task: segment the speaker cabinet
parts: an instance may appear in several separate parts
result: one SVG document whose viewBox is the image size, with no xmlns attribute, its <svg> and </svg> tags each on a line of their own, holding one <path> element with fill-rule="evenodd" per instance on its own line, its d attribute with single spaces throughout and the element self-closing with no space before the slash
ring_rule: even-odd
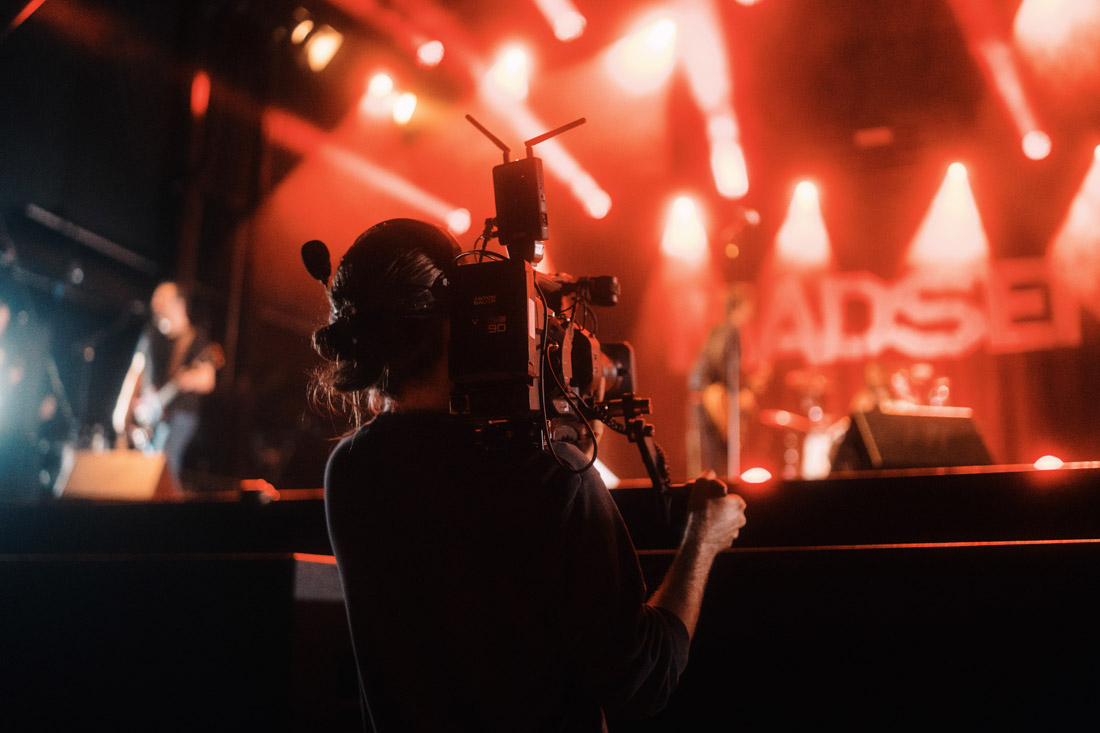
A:
<svg viewBox="0 0 1100 733">
<path fill-rule="evenodd" d="M 898 413 L 877 410 L 853 413 L 850 417 L 850 425 L 832 460 L 832 471 L 945 467 L 991 465 L 993 460 L 968 409 L 926 407 Z"/>
<path fill-rule="evenodd" d="M 62 498 L 73 498 L 130 501 L 145 501 L 165 499 L 178 495 L 179 488 L 167 465 L 166 458 L 163 454 L 149 454 L 135 450 L 116 450 L 100 451 L 82 450 L 76 452 L 70 472 L 65 480 L 60 494 Z"/>
</svg>

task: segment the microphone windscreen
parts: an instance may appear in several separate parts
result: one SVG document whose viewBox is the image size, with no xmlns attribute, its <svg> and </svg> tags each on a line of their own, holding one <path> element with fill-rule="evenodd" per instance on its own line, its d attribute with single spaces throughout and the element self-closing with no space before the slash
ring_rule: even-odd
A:
<svg viewBox="0 0 1100 733">
<path fill-rule="evenodd" d="M 327 288 L 331 272 L 331 264 L 329 252 L 326 245 L 318 240 L 311 240 L 302 245 L 301 254 L 304 265 L 311 276 L 319 281 Z"/>
</svg>

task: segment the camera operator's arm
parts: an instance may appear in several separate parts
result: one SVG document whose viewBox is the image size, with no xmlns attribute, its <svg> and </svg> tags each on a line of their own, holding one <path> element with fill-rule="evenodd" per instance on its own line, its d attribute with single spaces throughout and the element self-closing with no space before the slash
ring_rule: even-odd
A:
<svg viewBox="0 0 1100 733">
<path fill-rule="evenodd" d="M 684 624 L 690 637 L 694 635 L 705 586 L 714 560 L 718 553 L 730 547 L 746 520 L 744 512 L 746 504 L 740 496 L 727 493 L 726 485 L 716 479 L 714 471 L 707 471 L 690 485 L 687 527 L 679 550 L 661 584 L 650 599 L 649 604 L 674 613 Z"/>
</svg>

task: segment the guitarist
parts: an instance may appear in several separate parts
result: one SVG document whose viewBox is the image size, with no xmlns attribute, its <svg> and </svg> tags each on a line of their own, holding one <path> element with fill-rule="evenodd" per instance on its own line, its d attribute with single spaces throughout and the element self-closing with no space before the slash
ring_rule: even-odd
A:
<svg viewBox="0 0 1100 733">
<path fill-rule="evenodd" d="M 198 428 L 202 396 L 211 393 L 216 385 L 216 375 L 224 360 L 220 346 L 211 340 L 205 331 L 193 324 L 189 315 L 187 299 L 177 283 L 168 281 L 156 286 L 150 301 L 151 319 L 140 336 L 113 415 L 113 423 L 119 447 L 131 447 L 153 452 L 164 451 L 170 470 L 178 480 L 184 455 Z"/>
</svg>

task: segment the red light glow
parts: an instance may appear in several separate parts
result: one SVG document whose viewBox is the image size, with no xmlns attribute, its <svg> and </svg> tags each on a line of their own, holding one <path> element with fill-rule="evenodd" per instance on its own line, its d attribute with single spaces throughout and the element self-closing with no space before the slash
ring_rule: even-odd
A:
<svg viewBox="0 0 1100 733">
<path fill-rule="evenodd" d="M 768 470 L 761 467 L 754 467 L 743 472 L 740 477 L 743 482 L 753 484 L 759 484 L 764 483 L 772 479 L 772 475 Z"/>
<path fill-rule="evenodd" d="M 1049 156 L 1052 148 L 1052 142 L 1049 136 L 1044 132 L 1040 130 L 1032 130 L 1025 134 L 1022 140 L 1022 149 L 1026 157 L 1032 160 L 1042 160 Z"/>
<path fill-rule="evenodd" d="M 416 52 L 418 63 L 425 67 L 432 68 L 439 65 L 443 61 L 445 50 L 443 44 L 437 40 L 432 40 L 423 43 L 418 46 Z"/>
<path fill-rule="evenodd" d="M 1092 310 L 1095 314 L 1100 315 L 1100 145 L 1094 151 L 1092 164 L 1070 206 L 1065 219 L 1052 238 L 1050 256 L 1053 272 L 1059 284 Z"/>
<path fill-rule="evenodd" d="M 679 56 L 683 64 L 693 96 L 700 109 L 709 115 L 729 111 L 732 87 L 721 20 L 708 4 L 692 3 L 678 12 L 677 24 L 686 39 L 691 39 L 679 49 Z"/>
<path fill-rule="evenodd" d="M 522 100 L 527 97 L 530 68 L 529 56 L 526 50 L 517 46 L 511 46 L 500 52 L 497 62 L 489 69 L 488 80 L 493 86 L 506 96 L 515 100 Z"/>
<path fill-rule="evenodd" d="M 615 473 L 599 460 L 595 460 L 595 468 L 603 480 L 607 488 L 616 488 L 620 483 L 619 479 Z"/>
<path fill-rule="evenodd" d="M 689 262 L 700 262 L 704 260 L 708 250 L 706 230 L 697 204 L 690 196 L 682 195 L 674 199 L 670 207 L 662 240 L 662 251 L 667 255 Z"/>
<path fill-rule="evenodd" d="M 535 4 L 553 30 L 555 37 L 560 41 L 567 42 L 579 38 L 584 32 L 587 21 L 570 0 L 535 0 Z"/>
<path fill-rule="evenodd" d="M 417 102 L 417 98 L 415 94 L 406 92 L 397 96 L 394 102 L 392 115 L 395 122 L 402 125 L 407 124 L 411 119 L 416 108 Z"/>
<path fill-rule="evenodd" d="M 674 67 L 676 55 L 677 26 L 673 20 L 667 17 L 661 17 L 647 22 L 638 30 L 617 42 L 609 51 L 607 57 L 608 68 L 613 78 L 627 90 L 634 93 L 642 94 L 654 91 L 666 81 Z"/>
<path fill-rule="evenodd" d="M 291 32 L 290 39 L 293 44 L 298 45 L 302 44 L 314 28 L 314 24 L 311 19 L 305 18 L 295 25 Z"/>
<path fill-rule="evenodd" d="M 203 118 L 208 110 L 211 87 L 211 80 L 209 75 L 206 71 L 199 70 L 194 75 L 192 80 L 190 101 L 192 115 L 196 118 Z"/>
<path fill-rule="evenodd" d="M 710 148 L 710 163 L 717 190 L 725 198 L 740 198 L 748 192 L 749 184 L 743 151 L 740 142 L 739 129 L 732 103 L 732 81 L 725 37 L 721 32 L 722 24 L 715 7 L 708 3 L 690 3 L 680 9 L 677 22 L 690 42 L 681 46 L 679 54 L 693 98 L 707 121 L 707 135 Z"/>
<path fill-rule="evenodd" d="M 312 71 L 317 72 L 324 70 L 331 61 L 343 43 L 343 35 L 328 25 L 321 25 L 315 29 L 305 42 L 305 51 L 308 65 Z"/>
<path fill-rule="evenodd" d="M 350 175 L 370 188 L 411 206 L 433 220 L 446 223 L 450 226 L 461 221 L 451 219 L 456 215 L 457 207 L 442 200 L 395 173 L 374 163 L 344 147 L 333 143 L 325 132 L 302 119 L 280 110 L 269 108 L 264 113 L 263 123 L 266 134 L 271 142 L 303 155 L 310 155 Z"/>
<path fill-rule="evenodd" d="M 827 266 L 831 260 L 831 246 L 820 208 L 818 189 L 811 181 L 803 180 L 796 185 L 786 216 L 776 236 L 776 254 L 778 263 L 787 268 L 799 270 L 815 269 Z"/>
<path fill-rule="evenodd" d="M 722 196 L 734 199 L 744 197 L 749 191 L 749 182 L 743 150 L 739 142 L 731 139 L 712 140 L 711 155 L 710 160 L 716 187 Z"/>
<path fill-rule="evenodd" d="M 1034 111 L 1024 90 L 1013 49 L 1001 34 L 998 20 L 993 11 L 991 3 L 974 0 L 951 0 L 951 7 L 967 39 L 971 53 L 982 69 L 996 91 L 1014 123 L 1021 138 L 1029 132 L 1038 128 Z"/>
<path fill-rule="evenodd" d="M 393 79 L 387 73 L 379 72 L 373 75 L 368 82 L 366 90 L 360 101 L 359 108 L 360 112 L 373 117 L 381 117 L 392 113 L 396 95 Z"/>
<path fill-rule="evenodd" d="M 910 266 L 931 268 L 946 265 L 972 265 L 985 262 L 989 255 L 989 244 L 969 182 L 967 170 L 963 164 L 957 162 L 950 165 L 944 179 L 910 245 L 907 258 Z"/>
<path fill-rule="evenodd" d="M 1036 70 L 1045 78 L 1056 81 L 1069 93 L 1079 85 L 1092 83 L 1100 69 L 1100 4 L 1092 0 L 1023 0 L 1018 7 L 1013 24 L 1013 34 L 1018 46 Z"/>
<path fill-rule="evenodd" d="M 1038 470 L 1056 470 L 1061 468 L 1064 466 L 1064 462 L 1058 457 L 1049 454 L 1041 457 L 1035 461 L 1034 468 Z"/>
<path fill-rule="evenodd" d="M 452 211 L 446 218 L 447 227 L 453 234 L 460 235 L 468 231 L 471 224 L 471 216 L 469 211 L 463 207 Z"/>
</svg>

